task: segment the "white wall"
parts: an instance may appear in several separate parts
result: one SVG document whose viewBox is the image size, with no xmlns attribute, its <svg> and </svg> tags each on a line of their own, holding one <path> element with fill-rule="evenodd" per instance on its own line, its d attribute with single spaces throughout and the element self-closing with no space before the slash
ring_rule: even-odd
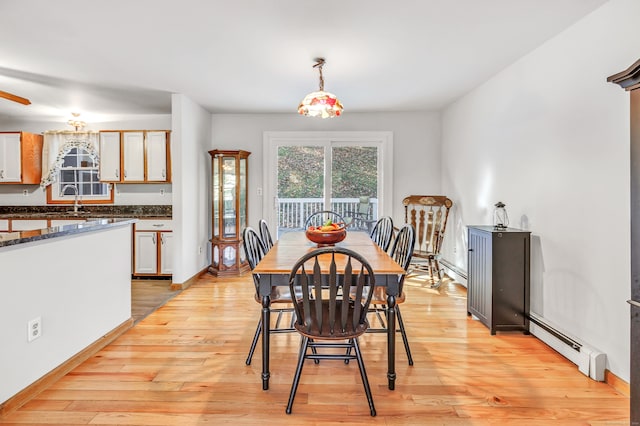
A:
<svg viewBox="0 0 640 426">
<path fill-rule="evenodd" d="M 172 184 L 115 184 L 114 205 L 167 205 L 172 204 Z M 134 115 L 111 121 L 88 123 L 84 129 L 93 131 L 106 130 L 171 130 L 171 114 L 159 114 L 157 115 Z M 9 206 L 21 205 L 34 206 L 46 206 L 46 192 L 38 185 L 0 185 L 0 205 Z M 24 131 L 34 133 L 42 133 L 49 130 L 72 130 L 66 123 L 57 123 L 38 121 L 14 120 L 3 119 L 0 123 L 0 131 Z M 22 192 L 27 191 L 27 196 Z"/>
<path fill-rule="evenodd" d="M 172 127 L 173 131 L 171 140 L 173 197 L 174 260 L 173 283 L 183 283 L 203 269 L 209 264 L 210 210 L 209 184 L 210 180 L 210 159 L 208 152 L 211 141 L 211 114 L 184 95 L 173 94 L 172 99 Z"/>
<path fill-rule="evenodd" d="M 131 318 L 131 224 L 125 224 L 117 227 L 0 248 L 0 263 L 2 270 L 0 309 L 0 339 L 2 346 L 0 353 L 0 403 L 5 401 Z M 27 338 L 27 322 L 41 316 L 42 336 L 30 343 Z"/>
<path fill-rule="evenodd" d="M 428 194 L 439 193 L 441 188 L 440 177 L 441 173 L 440 156 L 440 117 L 438 113 L 421 112 L 399 113 L 351 113 L 347 111 L 338 119 L 319 119 L 300 116 L 294 113 L 288 114 L 212 114 L 212 145 L 210 149 L 242 149 L 252 152 L 249 158 L 249 224 L 255 228 L 262 216 L 264 200 L 256 194 L 258 187 L 264 187 L 263 178 L 263 131 L 393 131 L 394 154 L 393 220 L 401 224 L 404 218 L 401 201 L 405 196 L 413 194 Z"/>
<path fill-rule="evenodd" d="M 625 380 L 629 381 L 629 309 L 625 302 L 630 295 L 629 212 L 629 96 L 617 86 L 606 82 L 606 77 L 626 68 L 638 58 L 640 2 L 636 0 L 613 0 L 506 69 L 443 111 L 443 190 L 456 204 L 453 226 L 455 233 L 446 242 L 445 257 L 466 269 L 466 225 L 492 224 L 493 204 L 500 200 L 506 203 L 512 226 L 532 231 L 531 309 L 561 329 L 607 354 L 607 369 Z"/>
</svg>

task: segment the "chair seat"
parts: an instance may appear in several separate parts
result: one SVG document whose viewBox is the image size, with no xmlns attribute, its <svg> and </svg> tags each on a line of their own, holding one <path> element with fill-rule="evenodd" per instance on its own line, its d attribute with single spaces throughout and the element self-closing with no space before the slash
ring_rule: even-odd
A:
<svg viewBox="0 0 640 426">
<path fill-rule="evenodd" d="M 352 339 L 365 333 L 368 327 L 368 322 L 361 323 L 357 323 L 355 329 L 353 325 L 353 306 L 349 309 L 346 323 L 347 325 L 343 331 L 340 327 L 341 321 L 341 313 L 342 301 L 336 301 L 336 307 L 334 316 L 335 320 L 333 328 L 330 325 L 329 302 L 323 300 L 322 307 L 323 312 L 322 316 L 325 320 L 320 324 L 317 320 L 316 307 L 314 303 L 310 303 L 310 321 L 308 325 L 302 324 L 296 321 L 294 327 L 303 335 L 313 339 L 336 340 Z M 298 307 L 303 316 L 305 315 L 303 302 L 298 302 Z"/>
</svg>

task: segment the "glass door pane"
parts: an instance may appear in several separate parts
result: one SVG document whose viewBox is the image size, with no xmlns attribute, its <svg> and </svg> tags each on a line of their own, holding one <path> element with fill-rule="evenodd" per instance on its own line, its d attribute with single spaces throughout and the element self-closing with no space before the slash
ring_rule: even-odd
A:
<svg viewBox="0 0 640 426">
<path fill-rule="evenodd" d="M 277 171 L 277 187 L 276 191 L 278 207 L 277 211 L 278 233 L 302 229 L 305 219 L 313 212 L 325 209 L 325 148 L 321 146 L 304 146 L 292 145 L 292 146 L 278 146 Z"/>
<path fill-rule="evenodd" d="M 374 146 L 361 146 L 346 145 L 342 146 L 331 146 L 331 209 L 341 214 L 350 225 L 350 230 L 357 230 L 370 231 L 372 225 L 378 216 L 378 149 Z"/>
<path fill-rule="evenodd" d="M 223 177 L 222 181 L 223 185 L 223 224 L 223 237 L 228 238 L 232 238 L 236 237 L 236 206 L 237 202 L 236 197 L 237 186 L 236 177 L 236 161 L 235 157 L 224 157 L 222 163 L 222 169 Z"/>
</svg>

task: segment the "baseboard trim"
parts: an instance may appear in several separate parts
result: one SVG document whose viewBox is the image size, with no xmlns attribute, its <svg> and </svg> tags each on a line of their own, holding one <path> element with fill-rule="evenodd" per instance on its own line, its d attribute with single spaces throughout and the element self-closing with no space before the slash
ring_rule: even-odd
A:
<svg viewBox="0 0 640 426">
<path fill-rule="evenodd" d="M 182 283 L 178 283 L 172 282 L 171 287 L 170 285 L 170 290 L 174 291 L 179 290 L 185 290 L 198 280 L 200 277 L 202 275 L 208 271 L 208 266 L 203 269 L 184 282 Z"/>
<path fill-rule="evenodd" d="M 440 265 L 445 268 L 445 272 L 457 282 L 461 284 L 467 288 L 467 281 L 468 277 L 466 271 L 458 267 L 451 262 L 443 258 L 439 260 Z"/>
<path fill-rule="evenodd" d="M 0 404 L 0 418 L 4 417 L 22 406 L 85 361 L 112 342 L 118 337 L 128 330 L 133 327 L 134 322 L 133 318 L 129 318 L 107 334 L 103 336 L 75 355 L 6 401 Z"/>
<path fill-rule="evenodd" d="M 605 382 L 624 395 L 630 398 L 630 384 L 625 381 L 617 376 L 609 370 L 605 370 Z"/>
</svg>

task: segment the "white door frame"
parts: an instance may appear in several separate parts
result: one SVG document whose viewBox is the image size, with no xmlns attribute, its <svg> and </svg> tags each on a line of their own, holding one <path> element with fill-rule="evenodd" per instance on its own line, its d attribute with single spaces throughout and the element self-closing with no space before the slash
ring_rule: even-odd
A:
<svg viewBox="0 0 640 426">
<path fill-rule="evenodd" d="M 386 216 L 392 216 L 393 202 L 393 133 L 388 131 L 266 131 L 263 134 L 263 180 L 264 190 L 263 213 L 262 217 L 267 221 L 271 229 L 276 229 L 276 203 L 277 173 L 273 173 L 277 168 L 277 146 L 287 145 L 346 146 L 351 144 L 363 146 L 378 146 L 378 164 L 383 168 L 379 170 L 378 183 L 378 201 L 379 217 Z"/>
</svg>

